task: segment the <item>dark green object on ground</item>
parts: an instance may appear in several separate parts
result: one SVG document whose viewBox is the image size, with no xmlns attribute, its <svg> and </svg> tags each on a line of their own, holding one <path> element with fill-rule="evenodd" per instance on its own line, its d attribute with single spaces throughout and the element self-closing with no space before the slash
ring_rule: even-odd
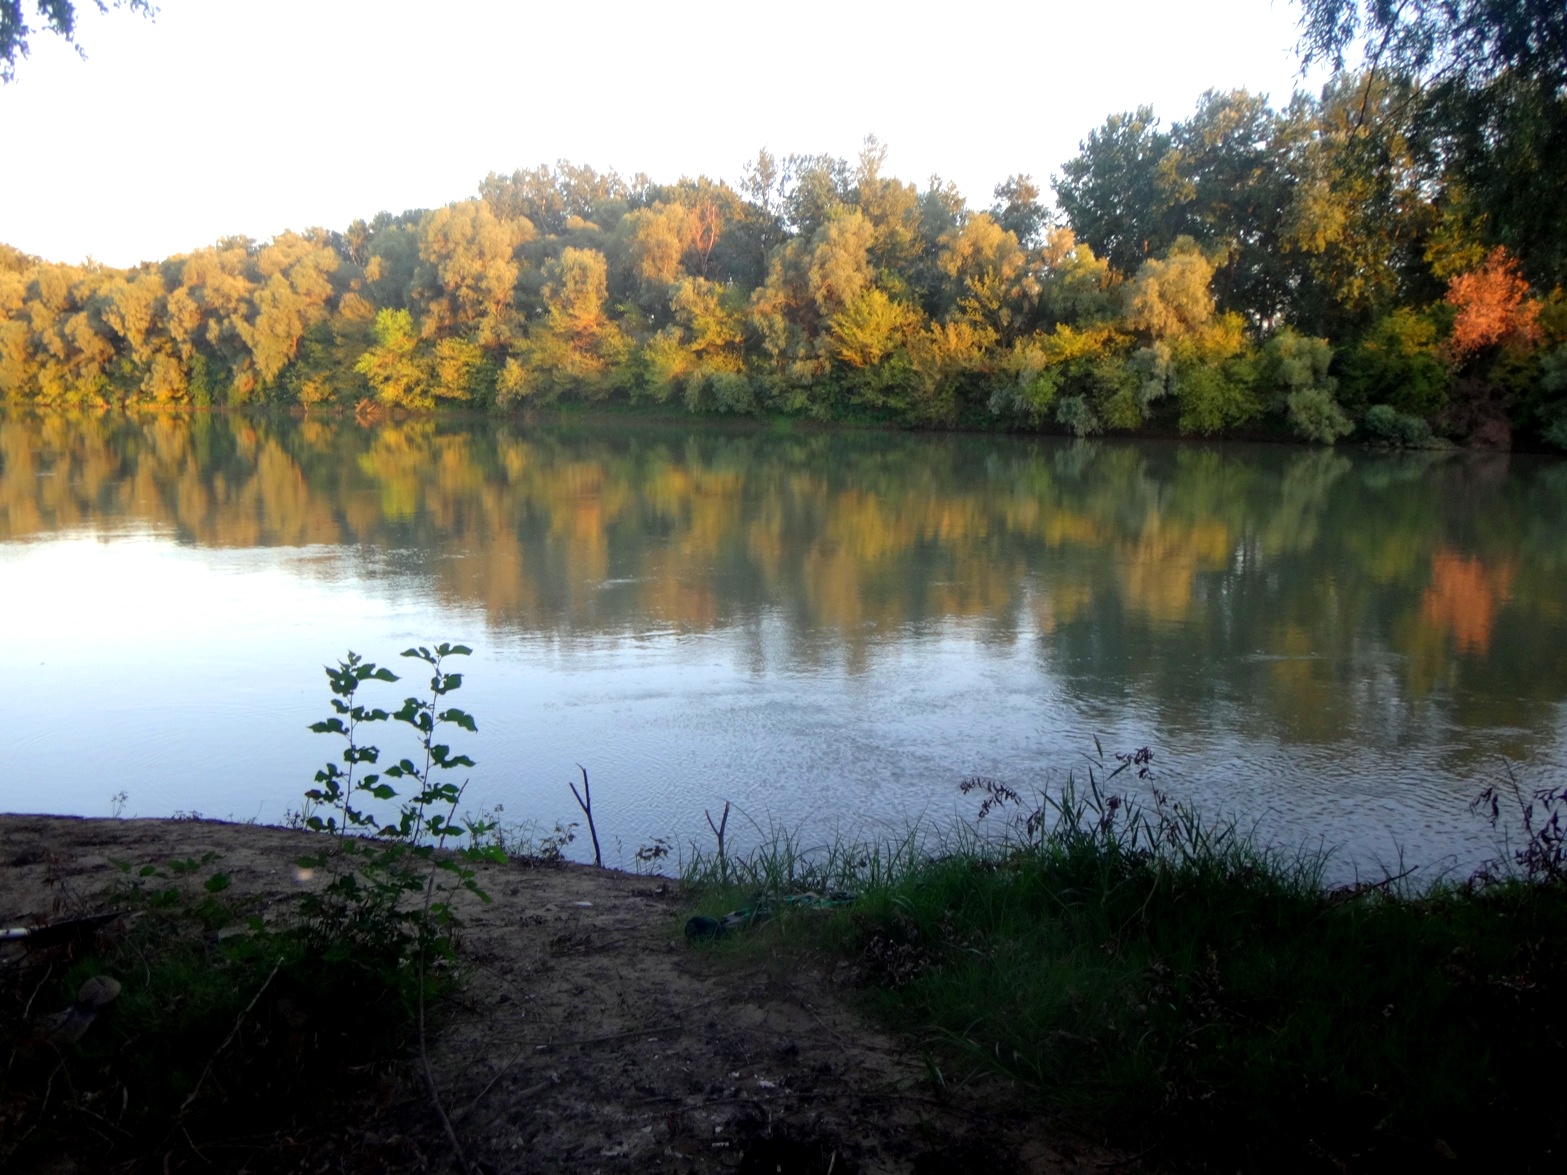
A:
<svg viewBox="0 0 1567 1175">
<path fill-rule="evenodd" d="M 771 919 L 780 908 L 811 909 L 830 909 L 848 905 L 858 900 L 856 895 L 837 890 L 825 892 L 809 892 L 787 895 L 776 898 L 759 898 L 753 905 L 732 911 L 719 918 L 702 915 L 693 916 L 687 921 L 684 932 L 688 941 L 710 941 Z"/>
</svg>

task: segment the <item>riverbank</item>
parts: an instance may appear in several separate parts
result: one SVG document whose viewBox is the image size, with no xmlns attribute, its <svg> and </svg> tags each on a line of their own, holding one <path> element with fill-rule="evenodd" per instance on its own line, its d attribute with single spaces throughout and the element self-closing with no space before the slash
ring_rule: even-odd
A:
<svg viewBox="0 0 1567 1175">
<path fill-rule="evenodd" d="M 1417 891 L 1396 882 L 1324 889 L 1310 859 L 1273 856 L 1173 809 L 1142 816 L 1101 799 L 1036 815 L 1002 786 L 979 780 L 977 795 L 1016 835 L 986 842 L 955 831 L 938 853 L 916 843 L 799 857 L 783 842 L 747 860 L 690 860 L 686 881 L 516 857 L 472 866 L 491 903 L 461 894 L 457 967 L 435 964 L 426 1048 L 436 1099 L 424 1081 L 403 977 L 289 957 L 280 930 L 322 879 L 294 863 L 325 840 L 306 831 L 209 821 L 0 816 L 0 922 L 14 927 L 120 910 L 120 917 L 93 935 L 0 955 L 0 999 L 10 1059 L 0 1101 L 6 1169 L 86 1173 L 129 1161 L 180 1170 L 463 1170 L 439 1116 L 446 1113 L 470 1171 L 1060 1172 L 1098 1170 L 1551 1170 L 1562 1139 L 1555 1113 L 1567 1071 L 1560 1010 L 1567 980 L 1567 891 L 1548 879 L 1458 883 Z M 122 989 L 74 1044 L 56 1035 L 100 975 Z M 688 941 L 692 905 L 710 917 L 746 908 L 717 943 Z M 831 891 L 837 881 L 857 890 L 847 908 L 797 897 Z"/>
<path fill-rule="evenodd" d="M 744 862 L 699 857 L 688 871 L 706 884 L 708 918 L 750 894 L 857 892 L 851 916 L 799 918 L 796 901 L 753 901 L 739 920 L 763 915 L 771 950 L 851 960 L 878 1020 L 920 1043 L 954 1080 L 999 1073 L 1031 1091 L 1035 1110 L 1174 1169 L 1306 1171 L 1555 1170 L 1564 1142 L 1557 1108 L 1567 1088 L 1563 1001 L 1567 985 L 1567 859 L 1560 831 L 1566 797 L 1559 787 L 1529 794 L 1502 787 L 1480 797 L 1503 830 L 1517 820 L 1515 854 L 1467 876 L 1417 882 L 1414 870 L 1344 886 L 1325 883 L 1326 854 L 1279 851 L 1251 840 L 1235 823 L 1209 820 L 1153 787 L 1145 805 L 1116 776 L 1151 775 L 1146 749 L 1075 788 L 1030 798 L 993 779 L 964 782 L 986 835 L 958 826 L 924 844 L 915 837 L 798 855 L 786 839 Z"/>
<path fill-rule="evenodd" d="M 769 948 L 741 953 L 690 947 L 681 932 L 687 904 L 676 881 L 574 865 L 513 861 L 475 865 L 491 904 L 461 896 L 463 978 L 429 1032 L 428 1052 L 436 1089 L 474 1170 L 645 1172 L 1066 1172 L 1095 1170 L 1125 1157 L 1053 1128 L 1017 1084 L 997 1077 L 936 1084 L 926 1050 L 874 1025 L 858 1008 L 854 970 L 832 957 Z M 131 1157 L 150 1170 L 349 1171 L 456 1170 L 449 1144 L 395 1017 L 371 1018 L 365 1060 L 336 1073 L 334 1090 L 282 1083 L 234 1104 L 262 1059 L 280 1053 L 277 1074 L 299 1082 L 340 1043 L 331 1030 L 352 1012 L 353 992 L 324 1014 L 297 991 L 280 1000 L 266 960 L 250 971 L 252 985 L 228 994 L 235 1006 L 183 1060 L 191 1073 L 172 1095 L 180 1118 L 228 1125 L 228 1134 L 158 1128 L 150 1143 L 124 1130 L 148 1092 L 125 1079 L 126 1059 L 158 1043 L 119 1036 L 162 951 L 186 933 L 213 959 L 237 974 L 242 964 L 223 952 L 238 924 L 201 928 L 191 921 L 210 899 L 270 924 L 320 878 L 305 877 L 292 862 L 321 846 L 319 835 L 273 827 L 213 822 L 0 815 L 0 918 L 8 927 L 119 908 L 128 912 L 89 941 L 27 953 L 12 945 L 0 961 L 0 1001 L 12 1064 L 0 1102 L 0 1164 L 12 1170 L 91 1172 Z M 73 1047 L 97 1064 L 71 1085 L 24 1087 L 17 1056 L 38 1058 L 41 1025 L 71 1004 L 88 968 L 117 958 L 122 995 Z M 174 1019 L 195 1016 L 195 986 L 187 979 Z M 145 879 L 147 900 L 126 902 L 126 885 Z"/>
</svg>

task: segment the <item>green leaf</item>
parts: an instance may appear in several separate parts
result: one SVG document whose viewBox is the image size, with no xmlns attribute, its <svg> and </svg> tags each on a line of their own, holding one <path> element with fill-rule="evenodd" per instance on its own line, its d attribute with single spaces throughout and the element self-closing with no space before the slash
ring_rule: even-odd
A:
<svg viewBox="0 0 1567 1175">
<path fill-rule="evenodd" d="M 346 728 L 340 718 L 332 718 L 310 724 L 309 730 L 316 733 L 332 733 L 347 734 Z"/>
<path fill-rule="evenodd" d="M 227 889 L 232 884 L 230 875 L 222 873 L 215 873 L 204 882 L 204 888 L 210 893 L 218 893 Z"/>
<path fill-rule="evenodd" d="M 485 904 L 490 904 L 493 900 L 491 896 L 483 889 L 478 884 L 475 879 L 470 878 L 463 880 L 463 887 L 476 896 Z"/>
<path fill-rule="evenodd" d="M 438 715 L 439 721 L 453 723 L 470 732 L 477 732 L 476 720 L 469 714 L 459 709 L 452 708 L 444 711 Z"/>
</svg>

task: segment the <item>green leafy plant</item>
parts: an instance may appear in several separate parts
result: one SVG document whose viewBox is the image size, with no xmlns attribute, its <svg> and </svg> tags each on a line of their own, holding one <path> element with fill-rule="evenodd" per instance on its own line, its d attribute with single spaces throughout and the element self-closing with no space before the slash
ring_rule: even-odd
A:
<svg viewBox="0 0 1567 1175">
<path fill-rule="evenodd" d="M 52 1155 L 92 1156 L 92 1167 L 183 1169 L 186 1154 L 209 1165 L 206 1147 L 239 1147 L 264 1169 L 302 1169 L 305 1156 L 340 1146 L 342 1115 L 366 1109 L 367 1084 L 414 1043 L 432 1103 L 460 1160 L 463 1152 L 438 1097 L 425 1046 L 430 998 L 455 981 L 457 969 L 428 964 L 453 958 L 459 922 L 451 902 L 463 890 L 487 901 L 475 878 L 475 861 L 502 856 L 496 821 L 482 810 L 478 818 L 454 819 L 474 759 L 451 748 L 451 733 L 478 731 L 473 716 L 449 703 L 463 676 L 445 670 L 446 659 L 470 653 L 465 646 L 442 644 L 405 651 L 431 671 L 427 689 L 393 709 L 369 704 L 367 687 L 398 682 L 397 675 L 351 652 L 327 671 L 333 713 L 310 728 L 342 739 L 343 750 L 316 773 L 297 824 L 324 835 L 325 848 L 296 862 L 326 875 L 320 889 L 303 897 L 298 916 L 270 918 L 258 896 L 239 894 L 216 852 L 198 852 L 157 863 L 111 860 L 123 878 L 110 897 L 122 913 L 91 939 L 65 941 L 0 974 L 0 1019 L 24 1028 L 0 1046 L 15 1063 L 0 1071 L 0 1167 L 31 1169 Z M 84 1023 L 70 1038 L 41 1036 L 27 1025 L 34 1005 L 64 1007 Z M 382 751 L 368 737 L 380 726 L 413 736 L 409 753 L 381 767 Z M 112 989 L 112 1010 L 86 1015 L 80 991 Z M 465 834 L 467 846 L 447 853 L 447 839 Z M 81 1138 L 83 1120 L 103 1127 Z"/>
<path fill-rule="evenodd" d="M 424 662 L 432 672 L 425 696 L 408 696 L 395 712 L 365 704 L 360 691 L 369 682 L 398 682 L 397 674 L 353 652 L 325 671 L 332 693 L 333 716 L 310 725 L 313 732 L 340 736 L 345 745 L 337 761 L 328 761 L 315 775 L 316 786 L 306 792 L 305 827 L 332 835 L 331 847 L 297 862 L 303 868 L 326 870 L 330 879 L 321 891 L 305 899 L 305 920 L 324 939 L 407 956 L 414 947 L 450 955 L 456 923 L 450 893 L 464 889 L 487 901 L 474 876 L 473 861 L 498 857 L 500 849 L 487 841 L 493 821 L 453 818 L 467 782 L 457 783 L 453 773 L 476 765 L 468 754 L 454 753 L 446 738 L 450 728 L 476 733 L 475 717 L 444 700 L 462 685 L 462 674 L 445 671 L 447 658 L 472 654 L 467 646 L 444 643 L 407 649 L 402 655 Z M 379 771 L 381 748 L 367 741 L 367 728 L 391 721 L 402 723 L 413 730 L 418 750 Z M 369 805 L 402 798 L 395 817 L 383 821 Z M 470 845 L 450 855 L 442 852 L 448 837 L 465 832 Z M 412 791 L 402 795 L 391 780 Z"/>
</svg>

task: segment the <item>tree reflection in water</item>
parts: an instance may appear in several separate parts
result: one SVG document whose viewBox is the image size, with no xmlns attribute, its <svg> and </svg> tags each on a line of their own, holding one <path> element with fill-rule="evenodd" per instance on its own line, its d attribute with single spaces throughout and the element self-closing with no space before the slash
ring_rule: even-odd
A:
<svg viewBox="0 0 1567 1175">
<path fill-rule="evenodd" d="M 1462 732 L 1441 750 L 1449 769 L 1461 775 L 1495 752 L 1526 758 L 1552 746 L 1567 686 L 1567 617 L 1560 587 L 1567 557 L 1567 464 L 1544 459 L 1132 442 L 1083 442 L 574 423 L 535 428 L 484 421 L 379 423 L 208 415 L 0 415 L 0 542 L 119 527 L 163 532 L 197 548 L 313 547 L 393 550 L 456 606 L 481 609 L 492 627 L 567 638 L 784 626 L 789 666 L 862 668 L 873 651 L 905 633 L 959 620 L 999 647 L 1032 641 L 1041 664 L 1090 722 L 1136 699 L 1168 740 L 1216 729 L 1283 747 L 1376 738 L 1398 746 L 1437 726 Z"/>
</svg>

